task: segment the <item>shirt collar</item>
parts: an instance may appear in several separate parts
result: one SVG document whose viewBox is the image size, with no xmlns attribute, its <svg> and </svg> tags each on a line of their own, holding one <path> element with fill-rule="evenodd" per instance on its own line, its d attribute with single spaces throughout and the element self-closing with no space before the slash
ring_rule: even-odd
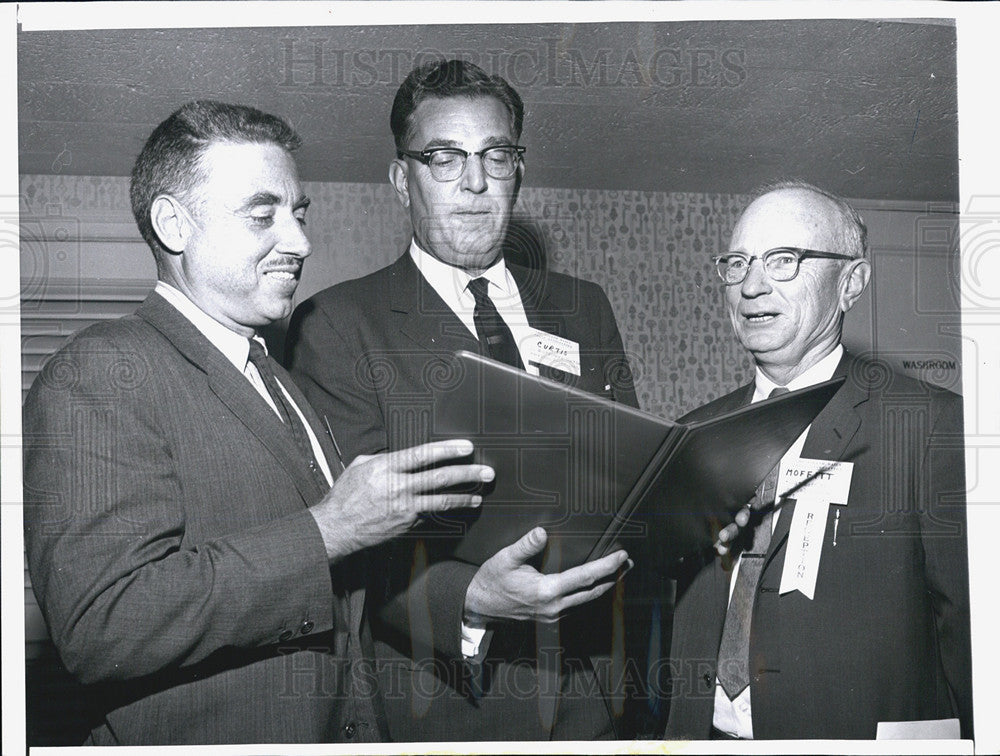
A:
<svg viewBox="0 0 1000 756">
<path fill-rule="evenodd" d="M 245 370 L 249 353 L 249 340 L 218 322 L 202 310 L 186 295 L 174 287 L 162 281 L 157 282 L 154 290 L 171 304 L 201 332 L 241 373 Z M 252 337 L 263 346 L 266 352 L 266 342 L 258 335 Z"/>
<path fill-rule="evenodd" d="M 474 277 L 463 269 L 448 264 L 435 257 L 421 248 L 414 238 L 409 246 L 409 255 L 423 276 L 453 310 L 467 306 L 466 297 L 471 301 L 471 294 L 467 294 L 467 285 Z M 496 287 L 503 297 L 518 296 L 517 289 L 501 255 L 498 260 L 479 276 L 487 279 L 491 285 Z"/>
<path fill-rule="evenodd" d="M 790 390 L 796 390 L 817 384 L 832 378 L 844 352 L 843 346 L 839 342 L 832 352 L 791 381 L 786 387 Z M 752 401 L 756 402 L 768 397 L 773 389 L 780 386 L 770 380 L 758 366 L 755 372 L 755 389 Z"/>
</svg>

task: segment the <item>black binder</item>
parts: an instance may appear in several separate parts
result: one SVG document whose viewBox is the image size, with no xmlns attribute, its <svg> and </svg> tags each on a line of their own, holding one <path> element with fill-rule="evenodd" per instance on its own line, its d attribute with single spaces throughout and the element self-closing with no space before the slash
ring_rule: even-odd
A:
<svg viewBox="0 0 1000 756">
<path fill-rule="evenodd" d="M 672 423 L 612 401 L 465 351 L 456 353 L 448 379 L 435 386 L 430 420 L 433 439 L 468 438 L 475 443 L 475 460 L 495 467 L 496 480 L 485 488 L 482 507 L 427 516 L 419 535 L 447 539 L 452 557 L 478 565 L 540 524 L 549 532 L 549 542 L 539 568 L 545 573 L 559 572 L 639 541 L 663 566 L 710 545 L 719 527 L 732 521 L 732 514 L 749 500 L 757 486 L 844 382 L 843 377 L 750 405 L 703 422 L 687 424 Z"/>
</svg>

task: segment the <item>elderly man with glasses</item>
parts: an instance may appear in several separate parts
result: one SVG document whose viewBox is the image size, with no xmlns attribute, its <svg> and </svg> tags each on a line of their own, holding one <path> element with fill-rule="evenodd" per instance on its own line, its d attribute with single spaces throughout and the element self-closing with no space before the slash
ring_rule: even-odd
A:
<svg viewBox="0 0 1000 756">
<path fill-rule="evenodd" d="M 748 509 L 737 516 L 741 529 L 729 554 L 708 553 L 684 562 L 678 584 L 671 651 L 672 697 L 666 734 L 669 739 L 761 739 L 913 737 L 971 737 L 971 677 L 961 397 L 894 373 L 881 363 L 846 353 L 841 343 L 843 316 L 859 300 L 871 277 L 866 228 L 856 211 L 844 200 L 808 184 L 786 183 L 770 188 L 752 202 L 735 226 L 729 252 L 715 258 L 734 332 L 757 366 L 753 382 L 691 413 L 686 420 L 703 419 L 764 398 L 843 375 L 847 381 L 759 489 Z M 804 476 L 816 475 L 812 484 L 781 495 Z"/>
<path fill-rule="evenodd" d="M 636 407 L 636 398 L 616 321 L 605 293 L 596 285 L 542 269 L 521 267 L 504 260 L 504 242 L 525 167 L 519 139 L 523 120 L 522 100 L 506 81 L 464 61 L 430 62 L 412 71 L 397 91 L 390 118 L 397 156 L 389 165 L 389 179 L 412 224 L 412 239 L 398 261 L 367 276 L 323 291 L 297 308 L 289 331 L 288 364 L 312 404 L 335 424 L 345 459 L 403 447 L 428 436 L 434 384 L 448 381 L 455 350 L 476 351 L 530 372 Z M 544 575 L 535 569 L 546 544 L 546 531 L 537 527 L 478 567 L 447 559 L 447 538 L 403 539 L 374 559 L 386 573 L 373 578 L 385 603 L 375 614 L 374 635 L 391 736 L 400 741 L 593 739 L 612 735 L 612 714 L 596 678 L 591 654 L 610 654 L 612 613 L 607 600 L 579 609 L 607 592 L 628 560 L 624 550 L 556 575 Z M 560 345 L 569 358 L 553 364 L 539 345 Z"/>
</svg>

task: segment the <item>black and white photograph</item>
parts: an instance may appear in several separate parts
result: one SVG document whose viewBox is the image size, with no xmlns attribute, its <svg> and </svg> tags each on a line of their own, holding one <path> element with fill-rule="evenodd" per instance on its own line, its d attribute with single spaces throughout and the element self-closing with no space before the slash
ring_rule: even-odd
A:
<svg viewBox="0 0 1000 756">
<path fill-rule="evenodd" d="M 244 753 L 425 750 L 623 752 L 741 752 L 752 739 L 800 752 L 926 752 L 987 753 L 1000 746 L 989 687 L 1000 653 L 991 644 L 993 546 L 1000 521 L 1000 260 L 998 160 L 985 116 L 995 67 L 979 57 L 998 13 L 966 2 L 800 7 L 723 3 L 361 3 L 128 3 L 22 4 L 10 15 L 9 134 L 0 233 L 9 285 L 3 300 L 4 752 L 90 746 L 240 746 Z"/>
</svg>

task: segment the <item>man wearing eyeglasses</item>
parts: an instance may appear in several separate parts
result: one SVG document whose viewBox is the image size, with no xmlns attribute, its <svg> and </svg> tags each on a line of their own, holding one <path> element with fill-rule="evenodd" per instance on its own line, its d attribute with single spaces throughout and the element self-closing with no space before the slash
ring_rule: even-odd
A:
<svg viewBox="0 0 1000 756">
<path fill-rule="evenodd" d="M 432 387 L 452 370 L 450 356 L 458 349 L 477 351 L 522 369 L 636 406 L 636 398 L 616 321 L 604 292 L 596 285 L 551 272 L 506 263 L 503 245 L 524 170 L 525 147 L 518 145 L 523 117 L 522 100 L 506 81 L 460 60 L 427 64 L 412 71 L 397 91 L 390 118 L 397 151 L 388 176 L 412 223 L 413 239 L 397 262 L 366 277 L 324 290 L 296 310 L 289 330 L 289 366 L 313 405 L 335 425 L 345 460 L 426 439 Z M 557 575 L 542 576 L 535 568 L 546 543 L 545 531 L 536 528 L 477 568 L 447 559 L 446 539 L 401 540 L 375 560 L 386 568 L 389 580 L 378 589 L 387 598 L 377 617 L 375 636 L 391 737 L 399 741 L 592 739 L 612 735 L 612 720 L 590 661 L 590 651 L 610 653 L 610 605 L 586 624 L 578 617 L 556 622 L 557 618 L 607 592 L 628 559 L 623 550 Z M 571 358 L 554 363 L 538 345 L 562 346 Z"/>
<path fill-rule="evenodd" d="M 891 372 L 884 364 L 847 353 L 841 344 L 843 317 L 863 294 L 871 274 L 865 225 L 846 201 L 808 184 L 788 183 L 775 186 L 752 202 L 734 228 L 729 252 L 715 259 L 736 337 L 754 358 L 755 381 L 691 413 L 686 420 L 702 419 L 772 395 L 844 375 L 847 381 L 761 486 L 750 505 L 722 535 L 732 553 L 685 560 L 679 580 L 671 649 L 672 697 L 665 737 L 672 739 L 874 739 L 878 737 L 971 737 L 971 679 L 961 397 Z M 816 476 L 813 483 L 782 496 L 803 474 Z"/>
</svg>

